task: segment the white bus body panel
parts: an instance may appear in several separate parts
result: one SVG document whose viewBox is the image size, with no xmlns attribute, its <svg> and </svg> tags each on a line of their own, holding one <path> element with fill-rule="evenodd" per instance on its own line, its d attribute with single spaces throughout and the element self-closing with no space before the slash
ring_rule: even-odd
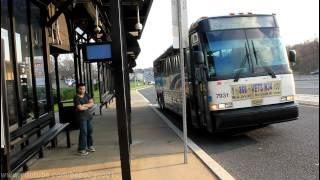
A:
<svg viewBox="0 0 320 180">
<path fill-rule="evenodd" d="M 208 86 L 209 104 L 217 104 L 232 103 L 232 106 L 224 109 L 220 109 L 218 110 L 237 109 L 242 108 L 253 107 L 252 100 L 256 98 L 237 99 L 233 99 L 232 86 L 243 85 L 247 85 L 249 86 L 255 84 L 260 84 L 271 83 L 277 81 L 280 83 L 281 91 L 277 95 L 263 96 L 256 99 L 262 99 L 262 103 L 259 106 L 275 104 L 284 103 L 281 99 L 282 97 L 295 95 L 295 86 L 293 76 L 292 74 L 277 74 L 275 79 L 270 76 L 264 76 L 254 77 L 240 78 L 238 82 L 234 82 L 233 78 L 229 80 L 209 81 Z"/>
</svg>

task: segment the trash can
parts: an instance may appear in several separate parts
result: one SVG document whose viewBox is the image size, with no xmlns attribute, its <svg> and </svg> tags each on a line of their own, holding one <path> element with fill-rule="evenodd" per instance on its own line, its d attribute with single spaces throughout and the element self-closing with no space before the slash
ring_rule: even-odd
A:
<svg viewBox="0 0 320 180">
<path fill-rule="evenodd" d="M 69 106 L 63 107 L 63 105 L 62 104 L 60 111 L 59 116 L 60 114 L 60 122 L 63 123 L 70 123 L 69 128 L 69 130 L 78 130 L 80 126 L 80 124 L 77 119 L 76 116 L 75 108 L 73 106 Z"/>
</svg>

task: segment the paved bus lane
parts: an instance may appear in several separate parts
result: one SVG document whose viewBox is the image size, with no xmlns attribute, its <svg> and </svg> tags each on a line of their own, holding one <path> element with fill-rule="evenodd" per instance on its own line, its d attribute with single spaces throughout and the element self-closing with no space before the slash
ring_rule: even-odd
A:
<svg viewBox="0 0 320 180">
<path fill-rule="evenodd" d="M 235 136 L 221 135 L 209 135 L 190 134 L 191 138 L 232 175 L 237 179 L 319 179 L 319 120 L 318 115 L 319 109 L 315 107 L 300 106 L 300 120 L 270 125 L 266 127 L 241 133 Z"/>
<path fill-rule="evenodd" d="M 210 134 L 189 130 L 189 137 L 227 171 L 237 179 L 319 179 L 319 106 L 313 106 L 299 105 L 300 116 L 299 120 L 277 124 L 270 125 L 262 128 L 239 132 L 232 132 L 209 135 Z M 149 88 L 140 91 L 151 103 L 156 104 L 156 98 L 154 88 Z M 181 129 L 181 119 L 171 113 L 164 113 L 177 127 Z"/>
</svg>

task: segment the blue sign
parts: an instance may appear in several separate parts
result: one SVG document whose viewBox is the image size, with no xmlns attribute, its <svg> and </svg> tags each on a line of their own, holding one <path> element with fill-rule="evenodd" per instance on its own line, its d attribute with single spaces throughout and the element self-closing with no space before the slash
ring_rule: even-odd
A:
<svg viewBox="0 0 320 180">
<path fill-rule="evenodd" d="M 112 56 L 111 48 L 111 44 L 105 43 L 93 43 L 91 44 L 86 44 L 84 47 L 84 56 L 83 56 L 85 61 L 88 62 L 98 62 L 111 60 Z"/>
</svg>

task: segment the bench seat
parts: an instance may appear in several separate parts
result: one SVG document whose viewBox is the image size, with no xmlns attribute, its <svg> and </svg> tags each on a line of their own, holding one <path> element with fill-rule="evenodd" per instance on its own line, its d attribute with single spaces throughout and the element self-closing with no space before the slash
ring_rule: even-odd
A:
<svg viewBox="0 0 320 180">
<path fill-rule="evenodd" d="M 47 131 L 47 132 L 31 143 L 23 148 L 22 150 L 15 154 L 11 154 L 10 162 L 11 172 L 15 172 L 21 168 L 21 167 L 26 166 L 26 164 L 31 158 L 37 154 L 51 141 L 56 137 L 63 131 L 66 130 L 67 138 L 67 145 L 68 149 L 71 145 L 70 144 L 70 136 L 69 131 L 67 127 L 69 126 L 69 123 L 57 123 L 52 127 Z"/>
</svg>

